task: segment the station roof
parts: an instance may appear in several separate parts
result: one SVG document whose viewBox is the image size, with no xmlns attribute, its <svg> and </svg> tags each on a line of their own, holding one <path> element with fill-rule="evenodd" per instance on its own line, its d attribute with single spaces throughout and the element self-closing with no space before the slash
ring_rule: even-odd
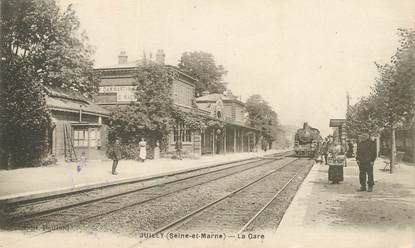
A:
<svg viewBox="0 0 415 248">
<path fill-rule="evenodd" d="M 196 102 L 215 102 L 220 99 L 223 101 L 231 101 L 236 102 L 240 104 L 245 105 L 243 102 L 239 101 L 236 97 L 232 96 L 228 96 L 221 94 L 217 93 L 214 93 L 210 94 L 196 98 Z"/>
<path fill-rule="evenodd" d="M 141 65 L 143 65 L 143 61 L 141 60 L 136 60 L 134 61 L 129 62 L 122 64 L 117 64 L 105 66 L 100 66 L 95 68 L 95 70 L 100 71 L 106 71 L 125 70 L 131 71 L 133 70 Z M 193 83 L 198 81 L 197 79 L 182 71 L 176 66 L 164 64 L 164 67 L 172 69 L 177 72 L 182 76 L 188 78 Z M 149 63 L 153 63 L 155 62 L 151 62 Z"/>
<path fill-rule="evenodd" d="M 109 117 L 110 112 L 98 105 L 90 101 L 81 95 L 74 92 L 67 91 L 59 89 L 47 88 L 46 104 L 49 109 L 54 110 L 68 112 L 79 112 L 80 109 L 82 109 L 82 113 L 89 114 L 100 116 Z"/>
</svg>

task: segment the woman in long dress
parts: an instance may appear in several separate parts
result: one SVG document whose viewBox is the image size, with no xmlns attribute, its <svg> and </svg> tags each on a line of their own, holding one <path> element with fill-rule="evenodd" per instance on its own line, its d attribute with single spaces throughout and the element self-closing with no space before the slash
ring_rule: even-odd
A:
<svg viewBox="0 0 415 248">
<path fill-rule="evenodd" d="M 332 181 L 333 184 L 337 184 L 342 181 L 344 180 L 343 175 L 343 167 L 345 164 L 345 160 L 344 149 L 340 146 L 342 145 L 335 144 L 332 142 L 330 142 L 328 152 L 329 150 L 328 165 L 329 165 L 328 176 L 329 181 Z"/>
<path fill-rule="evenodd" d="M 141 141 L 139 143 L 139 157 L 142 162 L 144 162 L 146 158 L 146 143 L 144 138 L 141 138 Z"/>
</svg>

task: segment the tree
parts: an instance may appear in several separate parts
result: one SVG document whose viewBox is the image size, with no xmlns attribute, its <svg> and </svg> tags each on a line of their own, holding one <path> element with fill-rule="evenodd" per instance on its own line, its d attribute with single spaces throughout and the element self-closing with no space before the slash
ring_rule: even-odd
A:
<svg viewBox="0 0 415 248">
<path fill-rule="evenodd" d="M 272 109 L 265 100 L 263 100 L 261 96 L 256 94 L 249 97 L 246 102 L 246 109 L 248 113 L 248 122 L 247 124 L 261 130 L 261 134 L 269 144 L 270 147 L 272 142 L 277 138 L 278 132 L 280 132 L 278 117 L 277 113 L 274 111 Z"/>
<path fill-rule="evenodd" d="M 92 49 L 86 44 L 87 36 L 79 31 L 79 21 L 70 5 L 66 10 L 61 11 L 54 0 L 16 0 L 16 1 L 1 1 L 1 30 L 2 34 L 1 45 L 1 76 L 4 89 L 1 96 L 1 113 L 2 119 L 0 125 L 2 164 L 10 160 L 13 165 L 26 166 L 39 164 L 47 146 L 46 139 L 46 130 L 51 124 L 50 114 L 46 108 L 45 87 L 55 87 L 77 92 L 87 97 L 91 97 L 97 89 L 98 83 L 93 73 Z"/>
<path fill-rule="evenodd" d="M 380 127 L 378 119 L 376 115 L 376 104 L 373 96 L 368 96 L 370 97 L 365 97 L 361 99 L 354 105 L 348 107 L 346 115 L 346 130 L 348 138 L 357 138 L 360 134 L 364 133 L 377 134 L 380 132 Z"/>
<path fill-rule="evenodd" d="M 382 127 L 390 131 L 391 135 L 391 168 L 390 172 L 392 173 L 396 155 L 395 132 L 397 128 L 409 125 L 414 121 L 415 111 L 415 30 L 409 30 L 399 29 L 400 41 L 400 46 L 392 58 L 390 64 L 381 65 L 377 64 L 379 75 L 377 79 L 372 93 L 375 99 L 376 112 L 377 118 Z"/>
<path fill-rule="evenodd" d="M 223 77 L 227 72 L 222 65 L 216 65 L 214 58 L 212 54 L 201 51 L 187 52 L 183 53 L 180 60 L 178 65 L 179 69 L 193 77 L 199 81 L 196 84 L 196 95 L 201 95 L 203 91 L 208 91 L 211 93 L 222 93 L 226 90 L 226 86 L 223 81 Z"/>
<path fill-rule="evenodd" d="M 128 106 L 124 108 L 120 108 L 114 111 L 111 116 L 109 135 L 110 143 L 116 137 L 120 137 L 123 145 L 127 151 L 125 156 L 129 158 L 135 158 L 138 150 L 136 146 L 140 138 L 143 137 L 149 141 L 149 148 L 153 148 L 156 141 L 160 141 L 162 150 L 167 149 L 167 136 L 170 129 L 174 122 L 172 115 L 174 109 L 171 94 L 172 83 L 176 75 L 175 71 L 165 67 L 152 63 L 144 65 L 139 65 L 135 72 L 135 78 L 137 86 L 136 91 L 136 96 L 138 101 L 133 102 Z"/>
<path fill-rule="evenodd" d="M 79 31 L 79 21 L 70 4 L 65 11 L 61 11 L 54 0 L 18 0 L 16 1 L 2 1 L 2 17 L 1 21 L 2 31 L 2 71 L 9 72 L 15 70 L 20 66 L 26 69 L 31 69 L 36 72 L 36 80 L 45 86 L 50 86 L 75 91 L 89 98 L 97 90 L 99 82 L 95 76 L 93 71 L 92 48 L 87 43 L 88 38 L 85 33 Z M 7 78 L 9 82 L 13 78 Z"/>
</svg>

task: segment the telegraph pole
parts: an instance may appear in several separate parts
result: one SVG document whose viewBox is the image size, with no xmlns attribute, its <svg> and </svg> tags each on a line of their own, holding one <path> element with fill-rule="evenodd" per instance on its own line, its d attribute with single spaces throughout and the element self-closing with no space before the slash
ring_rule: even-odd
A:
<svg viewBox="0 0 415 248">
<path fill-rule="evenodd" d="M 350 97 L 349 92 L 347 92 L 346 97 L 347 106 L 346 107 L 346 112 L 350 106 Z"/>
</svg>

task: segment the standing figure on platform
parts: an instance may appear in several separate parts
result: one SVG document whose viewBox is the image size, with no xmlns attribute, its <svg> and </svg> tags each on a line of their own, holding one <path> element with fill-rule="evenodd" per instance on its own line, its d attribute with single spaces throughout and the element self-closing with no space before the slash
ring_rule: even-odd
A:
<svg viewBox="0 0 415 248">
<path fill-rule="evenodd" d="M 182 160 L 182 151 L 183 147 L 182 142 L 179 136 L 175 144 L 176 154 L 178 159 L 181 160 Z"/>
<path fill-rule="evenodd" d="M 266 152 L 267 150 L 267 142 L 263 137 L 261 144 L 262 142 L 262 150 Z"/>
<path fill-rule="evenodd" d="M 112 150 L 111 154 L 113 162 L 112 169 L 112 174 L 114 175 L 118 175 L 118 173 L 116 170 L 119 160 L 121 160 L 122 155 L 121 150 L 120 143 L 120 139 L 118 138 L 116 138 L 114 143 L 112 146 Z"/>
<path fill-rule="evenodd" d="M 369 138 L 369 134 L 364 134 L 359 137 L 360 141 L 357 146 L 356 159 L 357 163 L 359 167 L 359 179 L 361 187 L 357 191 L 366 191 L 366 178 L 367 180 L 367 187 L 368 185 L 367 192 L 373 192 L 374 181 L 373 170 L 374 162 L 376 158 L 376 147 L 374 143 Z"/>
<path fill-rule="evenodd" d="M 325 142 L 324 142 L 322 146 L 322 155 L 324 158 L 325 163 L 327 166 L 328 151 L 329 145 L 329 141 Z"/>
<path fill-rule="evenodd" d="M 146 148 L 146 142 L 144 138 L 141 138 L 141 141 L 139 143 L 139 157 L 142 162 L 145 162 L 146 156 L 146 151 L 147 153 Z"/>
<path fill-rule="evenodd" d="M 324 159 L 323 156 L 323 149 L 325 145 L 325 142 L 322 142 L 322 143 L 318 145 L 317 154 L 316 162 L 322 164 Z"/>
<path fill-rule="evenodd" d="M 347 158 L 352 158 L 354 155 L 354 146 L 351 140 L 348 140 L 348 144 L 346 145 L 348 145 L 347 152 L 346 154 Z"/>
<path fill-rule="evenodd" d="M 332 138 L 331 137 L 328 146 L 328 166 L 329 164 L 328 177 L 329 181 L 332 181 L 333 184 L 338 184 L 339 182 L 344 180 L 343 173 L 343 168 L 345 165 L 345 158 L 344 151 L 343 147 L 335 142 L 334 143 Z"/>
<path fill-rule="evenodd" d="M 159 159 L 160 157 L 160 145 L 159 141 L 156 141 L 156 144 L 154 150 L 154 159 Z"/>
</svg>

